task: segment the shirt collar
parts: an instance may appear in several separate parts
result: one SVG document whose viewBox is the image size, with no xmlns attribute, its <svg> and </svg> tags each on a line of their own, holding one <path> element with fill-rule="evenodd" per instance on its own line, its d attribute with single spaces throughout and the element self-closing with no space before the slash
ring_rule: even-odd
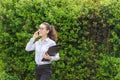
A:
<svg viewBox="0 0 120 80">
<path fill-rule="evenodd" d="M 45 42 L 49 41 L 50 38 L 48 37 L 43 41 Z M 41 39 L 40 40 L 41 42 Z"/>
<path fill-rule="evenodd" d="M 49 37 L 45 39 L 45 41 L 49 41 L 50 38 Z"/>
</svg>

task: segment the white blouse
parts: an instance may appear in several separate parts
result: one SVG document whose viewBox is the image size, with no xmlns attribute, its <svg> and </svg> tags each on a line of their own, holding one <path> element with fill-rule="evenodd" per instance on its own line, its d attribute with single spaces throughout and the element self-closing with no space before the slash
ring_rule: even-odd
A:
<svg viewBox="0 0 120 80">
<path fill-rule="evenodd" d="M 43 57 L 47 51 L 49 47 L 56 45 L 55 41 L 51 40 L 53 39 L 48 38 L 43 41 L 40 39 L 39 40 L 35 42 L 35 39 L 33 38 L 31 38 L 29 42 L 27 44 L 25 50 L 27 51 L 31 51 L 35 50 L 35 61 L 37 65 L 49 64 L 53 61 L 56 61 L 60 59 L 59 54 L 58 52 L 55 56 L 51 56 L 51 60 L 49 61 L 42 61 Z"/>
</svg>

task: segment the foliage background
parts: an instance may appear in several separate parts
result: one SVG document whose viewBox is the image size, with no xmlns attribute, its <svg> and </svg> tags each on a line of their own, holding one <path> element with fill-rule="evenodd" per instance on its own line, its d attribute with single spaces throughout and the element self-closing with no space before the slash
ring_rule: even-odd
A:
<svg viewBox="0 0 120 80">
<path fill-rule="evenodd" d="M 44 22 L 48 22 L 51 24 L 55 25 L 56 28 L 58 32 L 59 41 L 56 43 L 63 45 L 60 54 L 61 59 L 57 62 L 53 62 L 52 64 L 53 72 L 51 79 L 52 80 L 120 80 L 120 49 L 120 6 L 120 0 L 64 0 L 5 0 L 1 0 L 0 3 L 0 66 L 0 80 L 35 80 L 35 75 L 34 70 L 35 66 L 34 59 L 34 52 L 29 52 L 29 53 L 25 51 L 25 47 L 27 43 L 37 29 L 40 23 Z"/>
</svg>

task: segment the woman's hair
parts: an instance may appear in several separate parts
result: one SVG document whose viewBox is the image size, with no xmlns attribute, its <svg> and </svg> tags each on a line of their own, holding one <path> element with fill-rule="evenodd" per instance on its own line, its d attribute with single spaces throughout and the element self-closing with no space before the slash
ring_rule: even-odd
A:
<svg viewBox="0 0 120 80">
<path fill-rule="evenodd" d="M 57 38 L 57 33 L 54 26 L 49 24 L 50 23 L 45 22 L 41 23 L 45 25 L 47 30 L 49 30 L 48 37 L 53 40 L 55 41 L 59 40 Z"/>
</svg>

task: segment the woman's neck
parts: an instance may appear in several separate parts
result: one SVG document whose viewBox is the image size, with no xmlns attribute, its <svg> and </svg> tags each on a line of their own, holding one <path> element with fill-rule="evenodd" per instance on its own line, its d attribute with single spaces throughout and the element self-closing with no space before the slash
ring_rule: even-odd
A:
<svg viewBox="0 0 120 80">
<path fill-rule="evenodd" d="M 48 37 L 46 36 L 44 36 L 40 39 L 43 41 Z"/>
</svg>

